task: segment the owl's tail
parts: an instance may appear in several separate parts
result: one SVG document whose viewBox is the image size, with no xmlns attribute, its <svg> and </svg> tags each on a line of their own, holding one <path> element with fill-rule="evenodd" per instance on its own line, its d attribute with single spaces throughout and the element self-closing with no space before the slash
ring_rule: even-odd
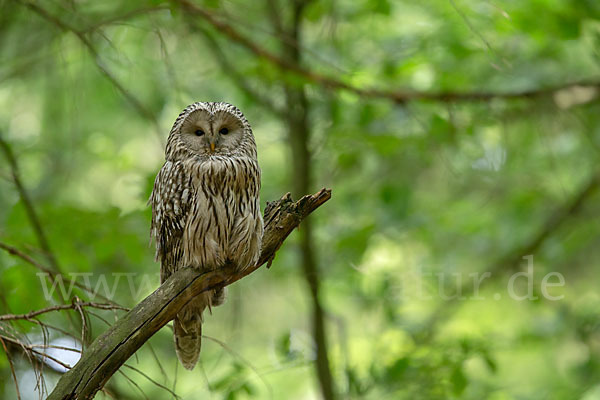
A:
<svg viewBox="0 0 600 400">
<path fill-rule="evenodd" d="M 201 343 L 202 321 L 182 322 L 179 318 L 175 318 L 174 323 L 174 338 L 177 356 L 184 368 L 192 371 L 198 360 L 201 347 Z"/>
<path fill-rule="evenodd" d="M 192 371 L 198 360 L 201 347 L 202 327 L 203 318 L 202 317 L 203 312 L 206 307 L 217 306 L 223 304 L 226 294 L 226 288 L 220 288 L 213 291 L 206 292 L 197 297 L 192 300 L 179 311 L 173 322 L 175 347 L 177 356 L 184 368 Z"/>
<path fill-rule="evenodd" d="M 202 325 L 202 313 L 207 304 L 198 298 L 182 308 L 175 318 L 173 323 L 174 329 L 174 338 L 177 357 L 185 368 L 192 371 L 198 360 L 201 347 Z"/>
<path fill-rule="evenodd" d="M 202 327 L 202 315 L 205 307 L 218 306 L 224 303 L 226 295 L 226 288 L 220 288 L 213 291 L 206 292 L 191 301 L 179 311 L 173 322 L 174 330 L 174 338 L 177 356 L 183 366 L 188 370 L 192 370 L 196 364 L 198 360 L 201 347 Z"/>
</svg>

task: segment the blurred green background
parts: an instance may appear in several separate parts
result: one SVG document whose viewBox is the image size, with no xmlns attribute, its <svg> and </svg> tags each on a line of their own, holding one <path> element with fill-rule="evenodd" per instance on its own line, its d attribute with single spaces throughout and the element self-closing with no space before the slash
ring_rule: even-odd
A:
<svg viewBox="0 0 600 400">
<path fill-rule="evenodd" d="M 17 1 L 0 0 L 0 243 L 16 247 L 54 272 L 90 285 L 125 307 L 132 307 L 158 286 L 158 271 L 149 242 L 150 210 L 145 206 L 155 175 L 162 164 L 165 138 L 179 111 L 194 101 L 227 101 L 240 107 L 254 128 L 263 175 L 262 206 L 289 191 L 296 197 L 329 186 L 334 196 L 286 241 L 269 270 L 263 268 L 230 287 L 228 302 L 205 317 L 204 338 L 200 365 L 191 373 L 177 365 L 170 328 L 163 328 L 113 377 L 99 398 L 175 398 L 165 387 L 184 399 L 600 399 L 600 227 L 598 223 L 600 172 L 600 3 L 595 0 L 398 1 L 384 0 L 243 0 L 105 1 L 77 0 Z M 34 321 L 0 321 L 0 398 L 16 399 L 15 377 L 22 399 L 44 398 L 61 376 L 58 364 L 25 354 L 16 342 L 80 348 L 83 315 L 86 345 L 123 313 L 90 308 L 84 315 L 73 310 L 46 313 Z M 105 299 L 76 288 L 64 298 L 45 299 L 43 287 L 50 284 L 31 263 L 0 250 L 0 314 L 23 313 L 71 301 L 74 297 L 104 303 Z M 76 360 L 69 351 L 39 347 L 67 363 Z M 545 282 L 565 284 L 543 289 L 544 277 L 555 271 Z M 526 270 L 531 260 L 533 275 L 510 276 Z"/>
</svg>

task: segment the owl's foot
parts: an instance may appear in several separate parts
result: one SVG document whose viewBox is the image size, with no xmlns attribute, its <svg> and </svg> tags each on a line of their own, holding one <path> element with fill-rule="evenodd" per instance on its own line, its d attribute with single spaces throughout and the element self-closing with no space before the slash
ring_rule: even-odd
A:
<svg viewBox="0 0 600 400">
<path fill-rule="evenodd" d="M 223 287 L 224 288 L 220 288 L 213 291 L 211 299 L 211 306 L 218 306 L 222 305 L 225 301 L 226 298 L 227 288 Z"/>
</svg>

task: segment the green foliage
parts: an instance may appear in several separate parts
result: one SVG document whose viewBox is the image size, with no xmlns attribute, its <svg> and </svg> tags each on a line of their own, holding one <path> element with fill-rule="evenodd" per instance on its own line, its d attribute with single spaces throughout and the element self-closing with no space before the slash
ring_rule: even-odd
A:
<svg viewBox="0 0 600 400">
<path fill-rule="evenodd" d="M 262 204 L 291 190 L 289 144 L 284 121 L 285 85 L 307 91 L 313 188 L 332 187 L 334 197 L 313 216 L 332 372 L 341 399 L 597 399 L 600 392 L 600 315 L 598 193 L 591 191 L 573 211 L 568 208 L 597 169 L 600 152 L 600 109 L 598 87 L 572 87 L 538 96 L 467 101 L 413 101 L 404 103 L 330 87 L 253 53 L 199 16 L 181 9 L 177 1 L 61 1 L 35 2 L 57 20 L 48 19 L 18 1 L 0 1 L 0 134 L 15 153 L 23 180 L 64 276 L 89 276 L 91 288 L 115 287 L 113 300 L 130 307 L 159 285 L 153 247 L 148 246 L 150 213 L 145 205 L 155 176 L 163 161 L 163 142 L 179 110 L 195 100 L 220 100 L 238 104 L 254 127 L 263 175 Z M 303 14 L 300 48 L 303 68 L 357 87 L 425 93 L 519 93 L 600 77 L 600 4 L 597 0 L 469 1 L 326 0 L 309 2 Z M 299 267 L 301 249 L 293 235 L 277 256 L 271 269 L 257 272 L 233 286 L 227 303 L 205 316 L 204 333 L 227 344 L 204 340 L 200 366 L 191 374 L 176 365 L 170 329 L 164 329 L 128 363 L 165 385 L 185 398 L 278 399 L 318 398 L 314 375 L 315 344 L 311 335 L 310 298 Z M 276 31 L 267 2 L 194 1 L 266 52 L 280 55 L 283 41 Z M 60 302 L 44 298 L 42 286 L 51 284 L 26 262 L 0 251 L 0 313 L 24 313 Z M 0 153 L 0 242 L 16 246 L 42 263 L 48 263 L 11 176 L 11 168 Z M 526 269 L 523 250 L 534 255 L 533 301 L 511 299 L 508 290 L 510 275 Z M 77 311 L 46 314 L 41 320 L 81 337 L 81 323 Z M 7 357 L 0 351 L 0 398 L 17 398 Z M 32 394 L 35 386 L 29 362 L 13 354 L 22 393 Z M 122 369 L 149 398 L 164 398 L 166 391 L 131 370 Z M 98 311 L 89 318 L 93 337 L 114 322 L 118 313 Z M 23 321 L 9 325 L 36 344 L 44 339 L 39 325 Z M 140 397 L 139 389 L 122 375 L 114 375 L 111 388 L 130 398 Z M 547 289 L 558 301 L 543 297 L 542 280 L 549 272 L 561 273 L 566 285 Z M 290 24 L 293 2 L 275 1 L 280 24 Z M 475 295 L 471 274 L 490 272 Z M 78 288 L 67 297 L 103 301 Z M 212 37 L 230 65 L 226 67 L 204 34 Z M 528 290 L 523 276 L 516 281 L 515 292 L 521 296 Z M 53 383 L 59 375 L 46 369 L 45 376 Z M 65 336 L 51 330 L 49 340 Z M 78 32 L 59 27 L 58 20 Z M 264 96 L 277 110 L 260 101 Z"/>
</svg>

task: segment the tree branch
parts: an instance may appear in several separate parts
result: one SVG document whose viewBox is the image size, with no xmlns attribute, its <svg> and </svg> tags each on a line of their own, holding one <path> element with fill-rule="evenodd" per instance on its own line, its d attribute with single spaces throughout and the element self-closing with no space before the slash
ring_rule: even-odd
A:
<svg viewBox="0 0 600 400">
<path fill-rule="evenodd" d="M 231 40 L 243 46 L 260 58 L 267 60 L 281 70 L 287 71 L 301 77 L 314 84 L 318 84 L 329 89 L 344 90 L 358 95 L 362 98 L 384 98 L 399 104 L 415 101 L 456 102 L 469 102 L 488 101 L 499 98 L 506 99 L 527 99 L 548 96 L 565 89 L 569 89 L 580 86 L 600 89 L 600 80 L 570 82 L 563 84 L 544 88 L 540 88 L 514 92 L 491 92 L 487 91 L 459 92 L 448 91 L 438 92 L 420 92 L 407 89 L 387 90 L 376 88 L 360 88 L 347 83 L 341 80 L 313 71 L 279 56 L 255 43 L 232 26 L 217 17 L 212 13 L 187 0 L 172 0 L 181 6 L 187 13 L 200 16 L 220 33 L 226 36 Z"/>
<path fill-rule="evenodd" d="M 51 248 L 38 216 L 36 212 L 31 199 L 20 178 L 19 167 L 11 147 L 0 134 L 0 146 L 8 162 L 10 168 L 12 179 L 22 201 L 29 220 L 33 228 L 39 244 L 52 269 L 52 273 L 56 274 L 60 273 L 60 268 L 57 260 Z"/>
<path fill-rule="evenodd" d="M 301 254 L 301 266 L 308 289 L 311 301 L 312 333 L 316 348 L 315 371 L 321 394 L 324 400 L 334 400 L 336 396 L 335 386 L 330 366 L 325 311 L 321 303 L 321 282 L 319 265 L 314 246 L 312 225 L 310 219 L 305 222 L 300 238 Z M 311 134 L 310 115 L 311 109 L 304 87 L 284 83 L 287 113 L 285 119 L 292 156 L 292 177 L 296 194 L 305 193 L 312 187 L 312 169 L 310 143 Z M 283 25 L 277 17 L 277 8 L 272 9 L 271 18 L 277 18 L 272 23 L 276 30 L 281 29 L 281 57 L 302 69 L 302 52 L 303 13 L 308 1 L 302 0 L 295 0 L 291 6 L 291 16 L 289 24 Z M 270 7 L 277 7 L 273 0 Z"/>
<path fill-rule="evenodd" d="M 525 244 L 514 249 L 494 262 L 487 271 L 493 276 L 517 271 L 524 256 L 531 255 L 537 251 L 551 235 L 559 229 L 571 218 L 578 214 L 586 203 L 600 188 L 600 170 L 593 173 L 588 179 L 567 202 L 556 209 L 543 223 L 539 229 Z M 453 307 L 457 305 L 459 298 L 463 299 L 472 294 L 475 286 L 472 281 L 467 280 L 457 287 L 452 296 L 435 310 L 424 325 L 423 333 L 418 339 L 419 343 L 428 341 L 436 331 L 435 327 L 446 320 L 451 316 Z"/>
<path fill-rule="evenodd" d="M 105 296 L 95 292 L 92 288 L 80 282 L 71 280 L 60 273 L 56 273 L 51 269 L 37 261 L 28 255 L 16 248 L 0 241 L 0 248 L 10 254 L 23 260 L 46 274 L 49 280 L 53 283 L 56 279 L 61 279 L 70 285 L 73 285 L 85 291 L 89 294 L 99 297 L 115 306 L 124 308 Z"/>
<path fill-rule="evenodd" d="M 254 89 L 246 77 L 239 72 L 234 65 L 230 62 L 214 37 L 208 30 L 196 25 L 194 23 L 195 21 L 191 20 L 189 24 L 194 24 L 192 27 L 200 31 L 205 39 L 213 54 L 223 70 L 227 72 L 228 77 L 243 91 L 257 103 L 261 105 L 267 110 L 272 112 L 278 117 L 282 118 L 285 114 L 287 110 L 280 107 L 270 98 Z"/>
<path fill-rule="evenodd" d="M 7 358 L 11 372 L 16 391 L 17 399 L 22 400 L 21 399 L 18 382 L 15 372 L 15 371 L 11 355 L 10 354 L 4 341 L 0 335 L 0 342 L 7 357 Z"/>
<path fill-rule="evenodd" d="M 155 128 L 156 135 L 162 145 L 164 145 L 164 140 L 161 132 L 160 125 L 152 112 L 145 107 L 142 102 L 129 91 L 125 87 L 104 64 L 96 48 L 87 36 L 85 30 L 80 30 L 56 17 L 43 8 L 36 4 L 20 0 L 15 0 L 32 11 L 64 32 L 70 32 L 74 34 L 87 49 L 94 61 L 98 69 L 105 77 L 121 94 L 133 107 L 141 116 L 151 122 Z M 98 28 L 93 26 L 92 32 Z"/>
<path fill-rule="evenodd" d="M 331 190 L 323 189 L 316 194 L 304 196 L 298 202 L 293 202 L 289 193 L 276 202 L 269 202 L 265 210 L 265 229 L 260 258 L 256 265 L 243 271 L 236 271 L 232 266 L 227 265 L 220 269 L 207 272 L 199 272 L 190 267 L 177 271 L 155 291 L 147 297 L 92 343 L 78 363 L 62 377 L 48 399 L 52 400 L 63 399 L 90 399 L 126 361 L 133 354 L 156 332 L 174 318 L 178 311 L 191 299 L 205 291 L 229 285 L 256 270 L 266 262 L 268 267 L 275 256 L 276 252 L 293 229 L 297 227 L 302 220 L 331 197 Z"/>
<path fill-rule="evenodd" d="M 600 186 L 600 170 L 594 173 L 588 179 L 567 202 L 553 212 L 544 222 L 538 231 L 523 245 L 501 259 L 492 267 L 492 271 L 502 272 L 507 266 L 511 272 L 516 269 L 524 256 L 532 254 L 539 249 L 549 236 L 555 232 L 567 221 L 578 213 L 592 195 L 597 191 Z"/>
<path fill-rule="evenodd" d="M 0 249 L 1 249 L 14 256 L 20 258 L 31 265 L 50 276 L 53 280 L 56 276 L 55 272 L 49 268 L 41 264 L 31 257 L 23 252 L 14 247 L 4 243 L 0 241 Z"/>
<path fill-rule="evenodd" d="M 38 316 L 49 312 L 67 310 L 76 310 L 81 307 L 88 307 L 95 308 L 103 310 L 121 310 L 130 311 L 123 307 L 117 305 L 97 303 L 93 302 L 87 302 L 75 301 L 71 304 L 59 305 L 50 307 L 38 310 L 32 311 L 28 313 L 24 314 L 10 314 L 0 315 L 0 321 L 17 320 L 29 320 Z"/>
</svg>

